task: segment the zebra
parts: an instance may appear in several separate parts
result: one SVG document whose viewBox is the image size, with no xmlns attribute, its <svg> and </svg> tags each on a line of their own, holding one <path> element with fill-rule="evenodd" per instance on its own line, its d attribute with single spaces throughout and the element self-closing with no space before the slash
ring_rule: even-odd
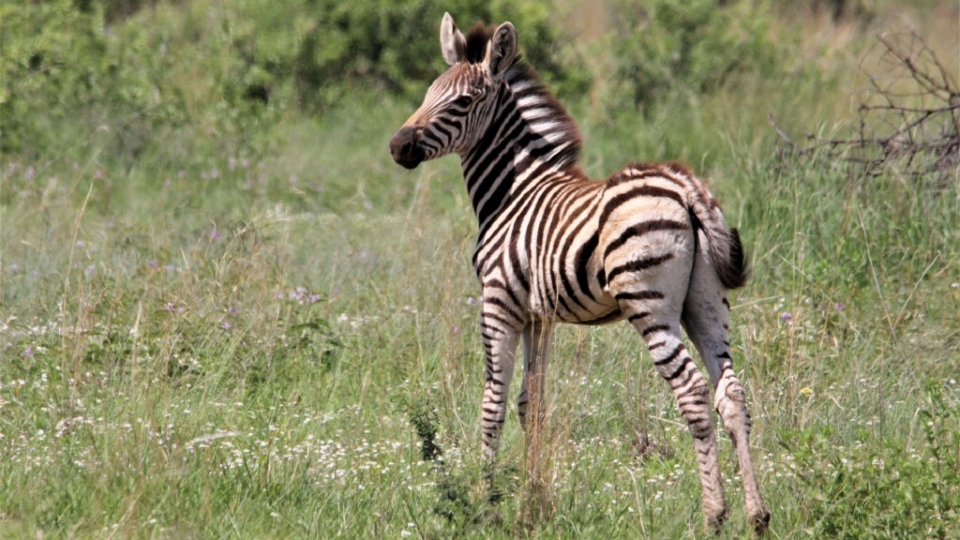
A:
<svg viewBox="0 0 960 540">
<path fill-rule="evenodd" d="M 748 520 L 758 534 L 766 532 L 771 515 L 761 496 L 749 449 L 751 422 L 744 389 L 734 372 L 728 335 L 729 291 L 743 286 L 749 276 L 747 262 L 737 229 L 728 229 L 717 201 L 689 169 L 678 163 L 642 163 L 630 165 L 603 182 L 590 180 L 577 164 L 582 144 L 577 125 L 519 54 L 517 31 L 509 21 L 492 28 L 478 22 L 464 37 L 448 13 L 443 16 L 440 31 L 442 56 L 450 67 L 431 84 L 419 109 L 406 121 L 389 143 L 394 162 L 410 170 L 422 162 L 452 153 L 460 155 L 464 180 L 480 228 L 473 263 L 482 291 L 480 326 L 486 364 L 482 406 L 482 451 L 490 463 L 496 458 L 519 342 L 523 345 L 523 375 L 518 401 L 518 417 L 529 443 L 536 439 L 554 326 L 558 323 L 597 325 L 626 319 L 642 335 L 659 374 L 668 383 L 693 439 L 701 482 L 705 528 L 718 528 L 729 515 L 720 472 L 709 387 L 682 340 L 681 327 L 696 347 L 712 381 L 715 407 L 736 449 L 744 489 Z"/>
</svg>

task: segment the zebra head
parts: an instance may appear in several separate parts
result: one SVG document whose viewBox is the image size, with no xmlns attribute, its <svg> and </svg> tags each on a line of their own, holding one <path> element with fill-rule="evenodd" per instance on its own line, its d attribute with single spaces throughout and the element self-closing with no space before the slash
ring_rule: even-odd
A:
<svg viewBox="0 0 960 540">
<path fill-rule="evenodd" d="M 390 144 L 391 154 L 397 163 L 409 169 L 415 168 L 423 161 L 454 153 L 465 155 L 475 145 L 489 123 L 499 97 L 506 87 L 503 75 L 517 57 L 517 34 L 513 25 L 506 21 L 490 34 L 480 23 L 465 37 L 457 28 L 451 16 L 446 12 L 441 23 L 440 38 L 443 57 L 451 67 L 433 82 L 428 90 L 423 103 L 394 136 Z"/>
</svg>

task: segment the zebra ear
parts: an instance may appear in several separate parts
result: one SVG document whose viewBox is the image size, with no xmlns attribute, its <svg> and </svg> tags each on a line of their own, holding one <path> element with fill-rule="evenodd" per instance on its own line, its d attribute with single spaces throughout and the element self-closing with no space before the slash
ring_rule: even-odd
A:
<svg viewBox="0 0 960 540">
<path fill-rule="evenodd" d="M 510 22 L 505 22 L 498 27 L 489 43 L 487 53 L 486 63 L 490 72 L 495 77 L 499 77 L 512 64 L 517 52 L 517 43 L 518 41 L 516 29 Z"/>
<path fill-rule="evenodd" d="M 452 18 L 449 13 L 445 13 L 442 20 L 440 32 L 440 38 L 442 53 L 444 58 L 448 65 L 453 65 L 463 60 L 466 55 L 466 41 L 463 35 L 457 28 Z"/>
</svg>

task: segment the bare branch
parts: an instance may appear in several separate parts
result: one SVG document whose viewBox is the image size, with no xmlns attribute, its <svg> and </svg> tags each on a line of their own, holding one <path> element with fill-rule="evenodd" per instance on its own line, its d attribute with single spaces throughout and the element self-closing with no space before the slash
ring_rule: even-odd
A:
<svg viewBox="0 0 960 540">
<path fill-rule="evenodd" d="M 877 74 L 865 68 L 865 60 L 861 60 L 859 68 L 866 73 L 869 87 L 862 95 L 858 109 L 859 120 L 851 136 L 828 139 L 810 136 L 811 144 L 805 147 L 798 145 L 768 114 L 768 119 L 776 133 L 789 146 L 778 150 L 785 163 L 789 154 L 825 164 L 847 163 L 852 173 L 861 176 L 875 176 L 885 168 L 896 166 L 901 177 L 939 180 L 954 172 L 960 162 L 960 93 L 956 82 L 918 32 L 912 28 L 905 32 L 880 34 L 872 51 L 879 56 L 881 70 Z"/>
<path fill-rule="evenodd" d="M 802 148 L 789 138 L 789 137 L 776 123 L 772 113 L 768 113 L 768 120 L 775 131 L 793 150 L 803 155 L 807 155 L 809 153 L 808 150 Z"/>
</svg>

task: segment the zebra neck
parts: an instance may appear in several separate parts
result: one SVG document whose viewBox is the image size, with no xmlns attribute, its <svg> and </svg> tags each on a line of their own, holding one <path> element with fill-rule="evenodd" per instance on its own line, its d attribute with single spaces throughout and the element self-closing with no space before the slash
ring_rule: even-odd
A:
<svg viewBox="0 0 960 540">
<path fill-rule="evenodd" d="M 515 162 L 516 150 L 515 136 L 510 136 L 515 128 L 509 123 L 501 123 L 494 119 L 490 129 L 471 153 L 463 157 L 462 164 L 467 190 L 482 233 L 506 204 L 514 187 L 516 179 L 516 166 Z M 492 136 L 499 132 L 500 136 Z"/>
<path fill-rule="evenodd" d="M 558 171 L 565 168 L 562 157 L 563 147 L 550 142 L 549 138 L 534 131 L 508 91 L 490 122 L 485 134 L 469 154 L 462 156 L 462 166 L 468 193 L 478 219 L 481 241 L 485 232 L 511 200 L 535 184 L 549 180 L 556 175 L 547 174 L 552 170 Z"/>
</svg>

